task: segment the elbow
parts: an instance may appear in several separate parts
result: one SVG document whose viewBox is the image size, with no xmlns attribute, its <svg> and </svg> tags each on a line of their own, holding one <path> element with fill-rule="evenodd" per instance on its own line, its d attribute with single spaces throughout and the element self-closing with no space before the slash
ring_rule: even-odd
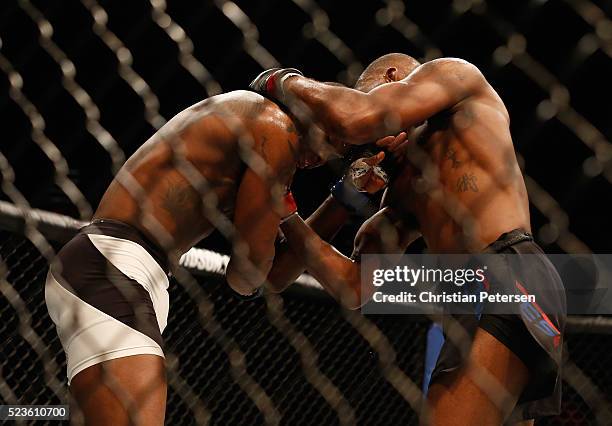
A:
<svg viewBox="0 0 612 426">
<path fill-rule="evenodd" d="M 245 297 L 251 295 L 257 291 L 260 286 L 254 282 L 247 279 L 245 275 L 238 272 L 234 269 L 229 269 L 226 273 L 226 280 L 231 289 L 240 295 Z"/>
<path fill-rule="evenodd" d="M 358 296 L 353 295 L 352 297 L 348 298 L 348 300 L 345 298 L 342 299 L 342 304 L 346 309 L 351 310 L 356 310 L 360 309 L 363 304 Z"/>
<path fill-rule="evenodd" d="M 236 261 L 230 260 L 226 272 L 226 280 L 229 286 L 237 293 L 242 296 L 250 296 L 257 292 L 263 285 L 266 279 L 266 275 L 271 265 L 266 268 L 252 264 L 239 266 Z"/>
<path fill-rule="evenodd" d="M 341 303 L 346 309 L 351 310 L 357 310 L 361 308 L 365 303 L 361 296 L 361 293 L 358 291 L 353 291 L 350 289 L 341 295 Z"/>
<path fill-rule="evenodd" d="M 340 295 L 339 299 L 341 303 L 346 309 L 353 310 L 358 310 L 367 300 L 364 296 L 360 275 L 358 271 L 359 268 L 351 268 L 345 276 L 343 285 L 339 288 L 343 289 Z"/>
</svg>

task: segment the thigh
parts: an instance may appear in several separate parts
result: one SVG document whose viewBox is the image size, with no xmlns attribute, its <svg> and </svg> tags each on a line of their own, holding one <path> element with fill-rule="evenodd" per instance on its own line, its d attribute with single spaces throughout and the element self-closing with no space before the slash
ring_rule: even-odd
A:
<svg viewBox="0 0 612 426">
<path fill-rule="evenodd" d="M 507 419 L 528 382 L 529 374 L 527 367 L 512 351 L 485 330 L 478 327 L 467 359 L 460 368 L 448 373 L 440 375 L 430 387 L 428 395 L 428 404 L 425 416 L 425 423 L 436 425 L 500 425 Z"/>
<path fill-rule="evenodd" d="M 163 425 L 166 405 L 166 398 L 167 388 L 164 361 L 162 357 L 154 355 L 135 355 L 102 362 L 87 368 L 76 375 L 71 382 L 70 390 L 77 405 L 87 425 Z"/>
</svg>

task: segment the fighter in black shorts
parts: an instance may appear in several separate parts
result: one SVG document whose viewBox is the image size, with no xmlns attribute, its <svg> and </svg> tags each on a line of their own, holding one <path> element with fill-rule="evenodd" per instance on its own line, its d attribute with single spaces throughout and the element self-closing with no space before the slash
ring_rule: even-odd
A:
<svg viewBox="0 0 612 426">
<path fill-rule="evenodd" d="M 326 85 L 298 75 L 282 78 L 287 72 L 272 70 L 261 74 L 253 83 L 254 87 L 276 97 L 291 107 L 306 105 L 317 123 L 333 138 L 359 144 L 379 139 L 378 144 L 405 161 L 386 191 L 380 210 L 363 224 L 356 237 L 353 257 L 347 258 L 321 239 L 295 214 L 280 226 L 295 252 L 301 255 L 305 266 L 331 294 L 351 308 L 357 308 L 374 292 L 372 287 L 361 287 L 359 256 L 368 253 L 403 253 L 411 242 L 422 236 L 430 253 L 478 253 L 494 251 L 506 254 L 542 253 L 530 235 L 530 222 L 527 192 L 516 158 L 510 133 L 508 112 L 499 96 L 476 67 L 460 59 L 444 58 L 421 64 L 406 54 L 390 54 L 377 59 L 364 71 L 357 83 L 356 90 Z M 484 312 L 463 322 L 471 342 L 465 357 L 458 357 L 448 339 L 443 349 L 428 394 L 428 413 L 423 418 L 431 424 L 448 425 L 499 424 L 551 414 L 559 410 L 561 355 L 565 310 L 564 292 L 559 277 L 544 255 L 530 270 L 530 275 L 517 280 L 516 291 L 546 295 L 547 299 L 514 315 L 500 315 Z M 353 200 L 345 191 L 336 191 L 340 201 Z M 482 372 L 494 379 L 492 384 L 482 381 Z M 277 282 L 278 289 L 286 283 Z"/>
</svg>

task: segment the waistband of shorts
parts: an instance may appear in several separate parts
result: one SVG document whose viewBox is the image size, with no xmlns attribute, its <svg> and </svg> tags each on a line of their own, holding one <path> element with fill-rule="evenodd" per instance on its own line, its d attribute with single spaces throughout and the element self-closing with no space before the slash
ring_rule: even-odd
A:
<svg viewBox="0 0 612 426">
<path fill-rule="evenodd" d="M 533 235 L 521 228 L 518 228 L 511 231 L 502 234 L 492 243 L 487 247 L 485 251 L 499 253 L 505 249 L 521 242 L 528 241 L 534 241 Z"/>
<path fill-rule="evenodd" d="M 98 234 L 132 241 L 140 245 L 148 252 L 164 271 L 167 275 L 169 272 L 169 260 L 165 251 L 158 245 L 152 241 L 139 230 L 131 225 L 115 220 L 101 218 L 103 219 L 95 219 L 88 225 L 80 229 L 79 233 L 90 234 Z"/>
</svg>

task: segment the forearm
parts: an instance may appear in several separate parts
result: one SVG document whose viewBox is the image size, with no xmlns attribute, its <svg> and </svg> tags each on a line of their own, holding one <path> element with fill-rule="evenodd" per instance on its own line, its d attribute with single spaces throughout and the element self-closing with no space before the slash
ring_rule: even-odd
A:
<svg viewBox="0 0 612 426">
<path fill-rule="evenodd" d="M 354 262 L 339 252 L 331 245 L 320 238 L 298 215 L 294 215 L 287 221 L 280 226 L 293 252 L 299 255 L 309 273 L 315 277 L 328 292 L 335 298 L 351 309 L 358 308 L 361 304 L 360 289 L 360 265 Z"/>
<path fill-rule="evenodd" d="M 270 289 L 275 292 L 283 291 L 286 287 L 293 283 L 306 269 L 302 256 L 295 253 L 292 249 L 288 241 L 284 241 L 277 245 L 275 258 L 267 279 Z M 321 205 L 305 222 L 312 230 L 317 235 L 323 240 L 331 240 L 347 221 L 349 217 L 348 211 L 333 198 L 330 195 Z"/>
<path fill-rule="evenodd" d="M 284 83 L 283 90 L 294 113 L 301 121 L 306 122 L 312 120 L 322 127 L 325 132 L 333 138 L 348 141 L 352 144 L 362 144 L 371 142 L 378 137 L 387 135 L 384 128 L 385 106 L 376 99 L 356 90 L 347 88 L 328 85 L 303 77 L 292 77 Z M 304 111 L 303 105 L 309 109 Z"/>
</svg>

